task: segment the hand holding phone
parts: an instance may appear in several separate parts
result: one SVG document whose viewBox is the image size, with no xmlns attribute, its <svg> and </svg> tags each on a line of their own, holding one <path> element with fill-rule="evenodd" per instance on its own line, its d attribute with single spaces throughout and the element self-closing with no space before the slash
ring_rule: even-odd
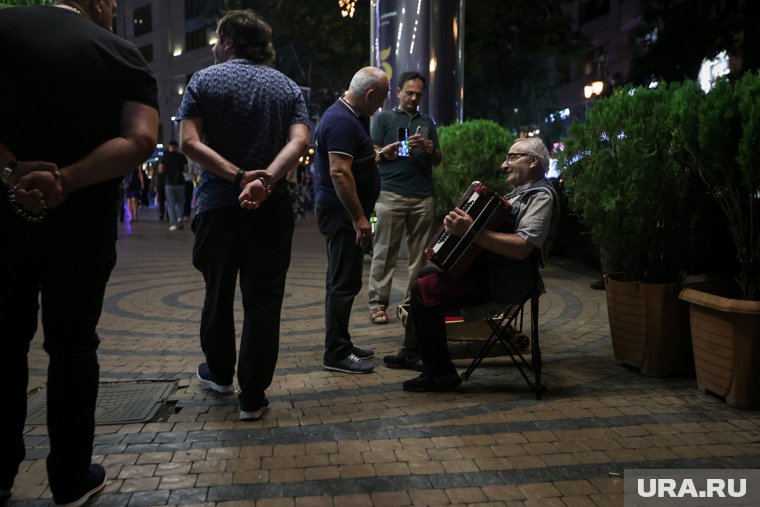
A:
<svg viewBox="0 0 760 507">
<path fill-rule="evenodd" d="M 415 134 L 410 138 L 410 142 L 412 149 L 421 148 L 425 153 L 430 154 L 433 152 L 433 144 L 428 135 L 429 131 L 428 128 L 420 125 L 416 129 Z"/>
<path fill-rule="evenodd" d="M 409 134 L 409 130 L 403 127 L 399 127 L 397 135 L 398 143 L 398 158 L 408 158 L 410 155 Z"/>
</svg>

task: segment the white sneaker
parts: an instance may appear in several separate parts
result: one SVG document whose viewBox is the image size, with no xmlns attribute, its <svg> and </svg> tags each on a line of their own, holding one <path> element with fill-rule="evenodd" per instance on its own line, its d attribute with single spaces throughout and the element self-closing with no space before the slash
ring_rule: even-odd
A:
<svg viewBox="0 0 760 507">
<path fill-rule="evenodd" d="M 259 406 L 255 407 L 251 410 L 241 410 L 239 415 L 240 421 L 256 421 L 261 419 L 265 413 L 269 408 L 269 403 L 268 399 L 264 398 Z"/>
<path fill-rule="evenodd" d="M 169 231 L 174 231 L 178 230 L 178 229 L 177 225 L 172 225 L 169 227 Z"/>
</svg>

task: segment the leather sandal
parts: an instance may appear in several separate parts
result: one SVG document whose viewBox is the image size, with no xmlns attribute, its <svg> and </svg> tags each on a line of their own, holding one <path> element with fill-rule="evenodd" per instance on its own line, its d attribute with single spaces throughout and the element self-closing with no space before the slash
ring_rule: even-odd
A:
<svg viewBox="0 0 760 507">
<path fill-rule="evenodd" d="M 370 309 L 369 312 L 371 322 L 375 324 L 387 324 L 388 320 L 388 315 L 387 317 L 386 309 L 384 305 L 380 305 Z"/>
</svg>

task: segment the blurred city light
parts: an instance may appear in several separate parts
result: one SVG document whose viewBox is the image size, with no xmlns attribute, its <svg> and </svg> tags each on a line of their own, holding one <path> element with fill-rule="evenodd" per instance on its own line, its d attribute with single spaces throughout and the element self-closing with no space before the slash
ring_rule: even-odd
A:
<svg viewBox="0 0 760 507">
<path fill-rule="evenodd" d="M 355 5 L 357 0 L 338 0 L 338 3 L 341 10 L 341 16 L 346 17 L 353 17 L 355 10 Z"/>
</svg>

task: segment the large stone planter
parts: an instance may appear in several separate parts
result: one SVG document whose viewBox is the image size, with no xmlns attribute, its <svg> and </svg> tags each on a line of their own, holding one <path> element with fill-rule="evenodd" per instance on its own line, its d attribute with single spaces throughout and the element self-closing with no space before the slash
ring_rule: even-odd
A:
<svg viewBox="0 0 760 507">
<path fill-rule="evenodd" d="M 727 298 L 692 288 L 688 288 L 681 291 L 680 298 L 689 303 L 692 335 L 698 389 L 724 397 L 728 405 L 739 408 L 760 409 L 760 301 L 750 301 Z"/>
<path fill-rule="evenodd" d="M 605 283 L 610 329 L 615 358 L 624 364 L 638 368 L 641 373 L 648 376 L 659 377 L 680 374 L 691 374 L 694 370 L 693 354 L 689 326 L 688 305 L 677 299 L 682 286 L 676 283 L 664 284 L 654 284 L 631 281 L 626 281 L 624 274 L 607 274 L 605 278 Z"/>
</svg>

